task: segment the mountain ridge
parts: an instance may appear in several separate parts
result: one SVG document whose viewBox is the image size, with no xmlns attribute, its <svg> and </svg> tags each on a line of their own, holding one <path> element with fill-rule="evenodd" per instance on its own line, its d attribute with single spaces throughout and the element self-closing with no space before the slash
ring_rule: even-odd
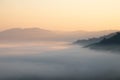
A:
<svg viewBox="0 0 120 80">
<path fill-rule="evenodd" d="M 100 41 L 96 43 L 91 44 L 85 47 L 96 50 L 98 50 L 110 51 L 115 52 L 120 52 L 120 32 L 116 32 L 114 35 L 108 38 L 104 37 L 106 38 L 104 38 Z"/>
<path fill-rule="evenodd" d="M 23 42 L 26 41 L 24 42 L 31 41 L 68 41 L 70 42 L 76 40 L 80 38 L 80 39 L 84 39 L 95 36 L 101 36 L 103 34 L 108 34 L 113 32 L 115 31 L 110 30 L 112 31 L 105 31 L 95 32 L 79 31 L 63 32 L 54 31 L 38 28 L 23 28 L 25 29 L 19 28 L 11 28 L 13 29 L 8 29 L 0 32 L 0 42 L 19 42 L 19 41 Z M 96 34 L 97 33 L 99 34 Z"/>
</svg>

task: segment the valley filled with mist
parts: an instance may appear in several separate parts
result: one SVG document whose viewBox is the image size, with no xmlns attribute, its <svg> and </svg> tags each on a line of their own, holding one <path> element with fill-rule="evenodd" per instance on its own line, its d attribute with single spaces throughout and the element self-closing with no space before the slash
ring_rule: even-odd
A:
<svg viewBox="0 0 120 80">
<path fill-rule="evenodd" d="M 120 78 L 120 54 L 118 53 L 111 52 L 107 51 L 101 51 L 93 50 L 88 48 L 84 48 L 84 46 L 80 44 L 73 44 L 73 42 L 78 40 L 81 39 L 87 39 L 90 37 L 98 37 L 103 34 L 96 34 L 94 35 L 93 33 L 89 34 L 90 36 L 87 37 L 88 31 L 87 33 L 83 32 L 77 32 L 72 35 L 70 35 L 74 33 L 69 32 L 69 34 L 67 33 L 68 34 L 59 33 L 60 36 L 50 36 L 51 35 L 56 35 L 55 33 L 45 30 L 39 31 L 42 29 L 35 29 L 31 28 L 33 29 L 12 29 L 1 32 L 0 33 L 0 42 L 1 40 L 0 47 L 0 80 L 119 80 Z M 110 31 L 105 31 L 104 36 L 112 32 Z M 102 33 L 103 31 L 101 32 L 96 32 L 98 33 Z M 62 36 L 65 35 L 69 37 Z M 84 36 L 84 38 L 82 37 L 80 36 Z M 80 33 L 79 34 L 79 35 L 76 34 Z"/>
</svg>

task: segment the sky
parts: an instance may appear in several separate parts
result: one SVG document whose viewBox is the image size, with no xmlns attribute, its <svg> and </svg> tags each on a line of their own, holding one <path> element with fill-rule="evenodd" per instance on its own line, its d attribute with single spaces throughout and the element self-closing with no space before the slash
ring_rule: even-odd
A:
<svg viewBox="0 0 120 80">
<path fill-rule="evenodd" d="M 21 28 L 27 28 L 36 27 L 51 30 L 71 31 L 82 30 L 92 31 L 107 30 L 120 30 L 120 0 L 0 0 L 0 30 L 2 30 L 10 28 L 16 28 L 14 27 Z"/>
</svg>

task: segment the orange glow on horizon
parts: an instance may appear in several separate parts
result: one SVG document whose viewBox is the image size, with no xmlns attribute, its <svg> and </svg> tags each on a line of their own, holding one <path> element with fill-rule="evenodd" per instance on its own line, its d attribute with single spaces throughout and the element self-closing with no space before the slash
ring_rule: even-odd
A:
<svg viewBox="0 0 120 80">
<path fill-rule="evenodd" d="M 17 27 L 22 28 L 38 27 L 40 28 L 52 30 L 70 31 L 81 30 L 93 31 L 108 30 L 120 30 L 120 0 L 1 0 L 0 3 L 0 30 Z"/>
</svg>

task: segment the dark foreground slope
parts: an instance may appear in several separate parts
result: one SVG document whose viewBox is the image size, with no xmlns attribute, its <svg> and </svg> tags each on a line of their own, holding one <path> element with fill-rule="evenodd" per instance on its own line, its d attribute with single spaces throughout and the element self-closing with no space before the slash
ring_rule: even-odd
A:
<svg viewBox="0 0 120 80">
<path fill-rule="evenodd" d="M 111 37 L 107 38 L 102 38 L 104 39 L 96 43 L 94 43 L 90 45 L 86 46 L 87 47 L 92 48 L 90 49 L 102 50 L 113 51 L 117 52 L 120 51 L 120 32 L 117 32 L 116 34 Z"/>
<path fill-rule="evenodd" d="M 92 44 L 97 43 L 104 39 L 105 38 L 109 38 L 117 34 L 115 33 L 110 33 L 110 34 L 99 37 L 86 39 L 80 40 L 75 41 L 74 44 L 79 44 L 85 46 Z"/>
</svg>

